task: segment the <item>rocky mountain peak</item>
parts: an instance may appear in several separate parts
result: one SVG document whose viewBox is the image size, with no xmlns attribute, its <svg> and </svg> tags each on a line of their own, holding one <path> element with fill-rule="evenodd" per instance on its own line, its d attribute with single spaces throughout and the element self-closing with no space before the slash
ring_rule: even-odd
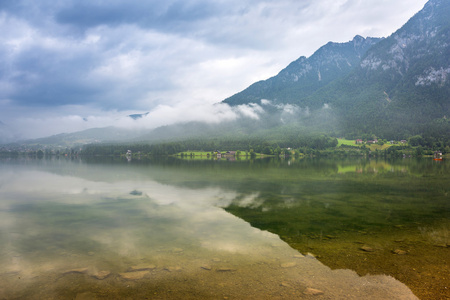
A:
<svg viewBox="0 0 450 300">
<path fill-rule="evenodd" d="M 410 19 L 405 25 L 379 44 L 368 51 L 366 57 L 361 61 L 360 66 L 364 69 L 371 71 L 377 70 L 384 73 L 394 71 L 397 76 L 404 76 L 416 62 L 431 54 L 436 55 L 436 51 L 442 53 L 447 51 L 450 42 L 449 38 L 450 22 L 450 1 L 446 0 L 432 0 L 427 2 L 423 9 Z"/>
</svg>

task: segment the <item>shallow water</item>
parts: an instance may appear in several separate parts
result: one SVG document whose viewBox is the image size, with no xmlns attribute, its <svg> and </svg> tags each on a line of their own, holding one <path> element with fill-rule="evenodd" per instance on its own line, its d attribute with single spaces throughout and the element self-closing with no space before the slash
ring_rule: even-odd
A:
<svg viewBox="0 0 450 300">
<path fill-rule="evenodd" d="M 389 274 L 409 285 L 418 296 L 427 298 L 414 284 L 414 274 L 400 278 L 385 268 L 380 270 L 377 262 L 395 258 L 394 264 L 410 267 L 408 260 L 421 265 L 428 263 L 417 259 L 419 248 L 430 247 L 433 257 L 440 256 L 440 279 L 448 275 L 449 213 L 449 171 L 447 163 L 427 160 L 373 161 L 296 160 L 214 161 L 196 161 L 169 159 L 142 161 L 61 159 L 41 160 L 2 160 L 0 169 L 0 299 L 25 299 L 162 298 L 227 298 L 232 299 L 311 298 L 318 289 L 326 299 L 414 299 L 412 292 L 399 281 L 387 276 L 358 276 L 354 271 L 329 269 L 352 269 L 361 274 Z M 445 285 L 434 285 L 434 296 L 449 297 Z M 318 260 L 309 255 L 303 256 L 308 252 L 319 255 Z M 393 254 L 394 250 L 403 250 L 405 254 Z M 369 247 L 371 251 L 362 251 L 362 247 Z M 361 260 L 356 266 L 349 263 Z"/>
</svg>

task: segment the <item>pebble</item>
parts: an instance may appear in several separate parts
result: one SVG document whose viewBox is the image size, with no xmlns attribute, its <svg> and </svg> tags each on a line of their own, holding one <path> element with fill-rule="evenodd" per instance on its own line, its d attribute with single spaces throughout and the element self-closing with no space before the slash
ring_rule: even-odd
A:
<svg viewBox="0 0 450 300">
<path fill-rule="evenodd" d="M 137 271 L 152 270 L 156 268 L 156 266 L 152 264 L 148 264 L 150 265 L 138 265 L 130 267 L 129 271 Z"/>
<path fill-rule="evenodd" d="M 235 269 L 227 267 L 220 267 L 222 268 L 218 268 L 217 271 L 218 272 L 228 272 L 235 271 Z"/>
<path fill-rule="evenodd" d="M 110 271 L 100 271 L 98 272 L 97 272 L 93 274 L 92 273 L 92 277 L 93 277 L 99 280 L 102 280 L 108 277 L 111 273 Z"/>
<path fill-rule="evenodd" d="M 72 269 L 64 272 L 63 274 L 78 273 L 83 274 L 87 273 L 88 269 L 89 268 L 78 268 L 76 269 Z"/>
<path fill-rule="evenodd" d="M 202 265 L 201 268 L 205 270 L 210 270 L 213 268 L 211 266 L 207 265 Z"/>
<path fill-rule="evenodd" d="M 374 249 L 366 245 L 363 246 L 359 248 L 359 249 L 366 252 L 374 252 Z"/>
<path fill-rule="evenodd" d="M 292 257 L 296 258 L 304 258 L 304 255 L 300 254 L 297 254 Z"/>
<path fill-rule="evenodd" d="M 171 267 L 165 267 L 164 270 L 171 272 L 176 271 L 180 271 L 182 268 L 178 266 L 172 267 L 174 266 L 169 266 Z"/>
<path fill-rule="evenodd" d="M 396 249 L 392 251 L 393 253 L 399 255 L 403 255 L 407 254 L 407 252 L 403 250 L 399 249 Z"/>
<path fill-rule="evenodd" d="M 320 295 L 324 294 L 324 292 L 320 290 L 312 288 L 307 288 L 303 293 L 303 294 L 308 295 Z"/>
<path fill-rule="evenodd" d="M 119 274 L 123 279 L 130 280 L 134 280 L 141 279 L 150 272 L 148 271 L 134 271 L 136 272 L 131 272 L 119 273 Z"/>
<path fill-rule="evenodd" d="M 290 287 L 290 285 L 288 283 L 284 282 L 283 281 L 280 285 L 284 287 Z"/>
</svg>

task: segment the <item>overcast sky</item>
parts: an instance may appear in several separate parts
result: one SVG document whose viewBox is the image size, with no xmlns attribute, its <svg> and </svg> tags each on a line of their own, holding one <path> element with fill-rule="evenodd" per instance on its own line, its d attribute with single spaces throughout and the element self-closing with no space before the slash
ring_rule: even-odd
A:
<svg viewBox="0 0 450 300">
<path fill-rule="evenodd" d="M 10 137 L 30 138 L 111 125 L 132 126 L 132 120 L 123 117 L 132 113 L 151 112 L 140 125 L 151 127 L 196 119 L 211 121 L 236 118 L 236 112 L 224 106 L 212 105 L 242 90 L 252 83 L 275 75 L 292 61 L 301 56 L 309 56 L 328 41 L 347 42 L 357 35 L 377 37 L 388 37 L 424 6 L 426 0 L 235 0 L 139 0 L 1 0 L 0 5 L 0 121 L 8 126 Z"/>
</svg>

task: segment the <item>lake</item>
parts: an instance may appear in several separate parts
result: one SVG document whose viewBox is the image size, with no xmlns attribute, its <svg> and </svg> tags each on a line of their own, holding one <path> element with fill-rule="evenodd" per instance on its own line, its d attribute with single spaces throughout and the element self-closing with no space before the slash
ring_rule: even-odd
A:
<svg viewBox="0 0 450 300">
<path fill-rule="evenodd" d="M 367 159 L 264 159 L 235 161 L 195 160 L 168 158 L 141 160 L 101 158 L 3 159 L 0 166 L 0 299 L 381 299 L 448 299 L 450 276 L 450 166 L 445 160 L 438 162 L 431 159 L 371 160 Z"/>
</svg>

